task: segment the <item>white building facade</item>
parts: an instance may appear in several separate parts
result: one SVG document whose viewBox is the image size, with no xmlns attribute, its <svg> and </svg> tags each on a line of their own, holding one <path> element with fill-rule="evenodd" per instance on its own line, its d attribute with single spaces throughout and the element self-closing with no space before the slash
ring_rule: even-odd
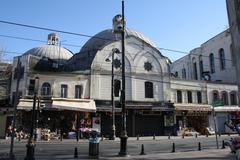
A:
<svg viewBox="0 0 240 160">
<path fill-rule="evenodd" d="M 231 35 L 228 29 L 227 29 L 204 43 L 198 48 L 191 50 L 189 54 L 175 61 L 171 66 L 171 72 L 174 77 L 187 81 L 191 81 L 194 80 L 204 84 L 207 98 L 205 102 L 215 108 L 216 115 L 217 131 L 220 133 L 225 133 L 230 132 L 229 128 L 224 125 L 232 118 L 232 114 L 235 114 L 235 112 L 239 112 L 238 101 L 237 95 L 238 91 L 236 83 L 237 83 L 236 68 L 235 57 L 234 53 L 232 49 L 232 42 Z M 214 129 L 213 112 L 209 112 L 208 120 L 209 119 L 208 125 Z M 216 104 L 222 106 L 215 106 L 216 101 L 221 101 L 221 104 Z M 184 86 L 184 88 L 188 88 L 188 86 Z"/>
</svg>

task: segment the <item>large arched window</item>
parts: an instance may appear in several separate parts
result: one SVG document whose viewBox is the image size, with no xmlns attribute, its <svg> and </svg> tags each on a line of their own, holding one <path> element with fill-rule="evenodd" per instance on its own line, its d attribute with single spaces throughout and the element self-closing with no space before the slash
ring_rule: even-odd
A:
<svg viewBox="0 0 240 160">
<path fill-rule="evenodd" d="M 177 91 L 177 103 L 182 103 L 182 91 L 178 90 Z"/>
<path fill-rule="evenodd" d="M 224 105 L 228 105 L 228 95 L 226 91 L 224 91 L 221 93 L 221 97 L 224 102 Z"/>
<path fill-rule="evenodd" d="M 237 105 L 237 95 L 235 91 L 231 91 L 233 92 L 230 92 L 230 101 L 231 105 Z"/>
<path fill-rule="evenodd" d="M 234 55 L 233 45 L 231 43 L 230 47 L 231 57 L 232 66 L 235 66 L 236 62 L 235 53 Z"/>
<path fill-rule="evenodd" d="M 41 90 L 41 95 L 51 95 L 51 86 L 48 82 L 44 82 L 42 85 Z"/>
<path fill-rule="evenodd" d="M 224 50 L 222 47 L 219 51 L 219 55 L 220 65 L 220 69 L 223 70 L 225 69 L 225 55 Z"/>
<path fill-rule="evenodd" d="M 195 80 L 198 80 L 197 65 L 195 58 L 192 59 L 193 67 L 193 75 Z"/>
<path fill-rule="evenodd" d="M 182 70 L 182 78 L 185 79 L 186 79 L 186 69 L 184 67 Z"/>
<path fill-rule="evenodd" d="M 203 74 L 202 76 L 203 72 L 203 66 L 202 55 L 200 55 L 199 58 L 199 65 L 200 79 L 204 78 L 203 77 Z"/>
<path fill-rule="evenodd" d="M 116 79 L 114 81 L 114 93 L 115 97 L 119 97 L 119 95 L 121 87 L 121 81 Z"/>
<path fill-rule="evenodd" d="M 215 73 L 215 67 L 214 60 L 214 56 L 212 52 L 209 56 L 210 68 L 211 73 Z"/>
<path fill-rule="evenodd" d="M 153 83 L 151 82 L 145 82 L 145 98 L 153 98 Z"/>
</svg>

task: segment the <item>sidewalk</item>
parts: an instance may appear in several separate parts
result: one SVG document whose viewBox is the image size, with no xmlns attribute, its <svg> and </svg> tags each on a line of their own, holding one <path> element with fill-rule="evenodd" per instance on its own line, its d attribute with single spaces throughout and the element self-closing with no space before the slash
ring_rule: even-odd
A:
<svg viewBox="0 0 240 160">
<path fill-rule="evenodd" d="M 153 154 L 145 155 L 131 155 L 128 157 L 118 157 L 113 155 L 108 157 L 99 157 L 99 159 L 112 160 L 119 160 L 124 159 L 128 160 L 132 159 L 141 160 L 205 160 L 209 159 L 214 160 L 236 160 L 235 155 L 230 153 L 230 150 L 227 148 L 223 150 L 211 149 L 212 150 L 198 151 L 185 152 L 167 153 Z"/>
</svg>

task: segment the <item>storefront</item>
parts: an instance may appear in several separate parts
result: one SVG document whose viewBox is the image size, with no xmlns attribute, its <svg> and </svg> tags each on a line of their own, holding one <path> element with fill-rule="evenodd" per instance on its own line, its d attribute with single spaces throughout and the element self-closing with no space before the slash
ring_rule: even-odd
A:
<svg viewBox="0 0 240 160">
<path fill-rule="evenodd" d="M 155 136 L 174 134 L 174 109 L 171 103 L 151 102 L 127 102 L 126 105 L 127 112 L 126 113 L 127 118 L 126 119 L 128 136 L 138 136 L 136 135 L 145 136 L 150 136 L 157 135 Z M 109 101 L 97 101 L 97 114 L 101 115 L 101 132 L 103 136 L 108 137 L 111 135 L 112 125 L 112 109 Z M 122 123 L 121 114 L 121 109 L 116 102 L 115 115 L 115 120 L 116 136 L 119 136 L 121 132 L 121 121 Z"/>
<path fill-rule="evenodd" d="M 198 132 L 201 134 L 205 134 L 205 130 L 209 125 L 209 120 L 208 118 L 212 111 L 212 106 L 210 105 L 204 104 L 206 105 L 192 104 L 174 104 L 176 112 L 175 111 L 176 119 L 176 123 L 179 131 L 180 131 L 184 128 L 189 128 Z"/>
<path fill-rule="evenodd" d="M 69 133 L 78 131 L 76 130 L 81 130 L 82 135 L 86 132 L 90 132 L 93 128 L 98 130 L 96 114 L 95 113 L 96 109 L 94 100 L 71 99 L 55 98 L 42 100 L 36 102 L 36 121 L 35 126 L 40 130 L 47 130 L 52 133 L 57 134 L 62 134 L 65 138 L 69 138 Z M 33 99 L 20 99 L 18 106 L 18 110 L 20 111 L 21 121 L 19 126 L 23 131 L 28 132 L 31 125 L 31 119 L 33 103 Z"/>
</svg>

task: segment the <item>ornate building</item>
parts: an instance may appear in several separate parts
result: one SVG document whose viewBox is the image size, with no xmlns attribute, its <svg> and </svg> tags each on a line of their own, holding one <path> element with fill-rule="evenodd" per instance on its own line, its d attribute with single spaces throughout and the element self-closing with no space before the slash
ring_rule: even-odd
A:
<svg viewBox="0 0 240 160">
<path fill-rule="evenodd" d="M 7 129 L 7 126 L 11 124 L 11 121 L 9 117 L 11 117 L 13 109 L 10 104 L 10 95 L 9 97 L 10 92 L 11 78 L 11 65 L 6 63 L 0 63 L 0 138 L 5 138 L 5 133 Z"/>
</svg>

